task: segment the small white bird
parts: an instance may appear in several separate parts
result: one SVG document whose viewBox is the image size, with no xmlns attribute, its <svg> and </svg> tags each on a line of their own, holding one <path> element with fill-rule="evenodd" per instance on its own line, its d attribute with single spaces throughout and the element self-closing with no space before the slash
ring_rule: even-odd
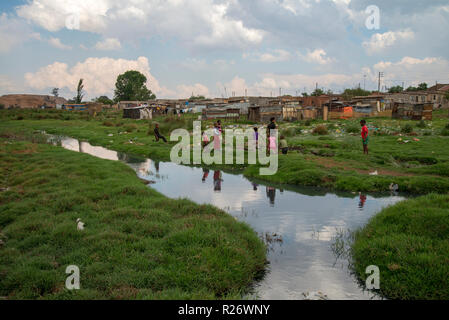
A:
<svg viewBox="0 0 449 320">
<path fill-rule="evenodd" d="M 77 228 L 79 231 L 83 231 L 84 229 L 84 225 L 85 225 L 81 220 L 79 217 L 76 222 L 77 222 Z"/>
<path fill-rule="evenodd" d="M 378 171 L 377 170 L 373 172 L 368 175 L 374 176 L 377 176 L 378 175 Z"/>
</svg>

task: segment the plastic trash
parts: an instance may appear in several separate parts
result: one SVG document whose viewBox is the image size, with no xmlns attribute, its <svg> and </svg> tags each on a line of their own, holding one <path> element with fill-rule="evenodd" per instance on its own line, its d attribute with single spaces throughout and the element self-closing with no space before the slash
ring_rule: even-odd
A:
<svg viewBox="0 0 449 320">
<path fill-rule="evenodd" d="M 77 222 L 77 228 L 79 231 L 83 231 L 84 229 L 85 224 L 82 222 L 80 218 L 78 218 L 76 222 Z"/>
</svg>

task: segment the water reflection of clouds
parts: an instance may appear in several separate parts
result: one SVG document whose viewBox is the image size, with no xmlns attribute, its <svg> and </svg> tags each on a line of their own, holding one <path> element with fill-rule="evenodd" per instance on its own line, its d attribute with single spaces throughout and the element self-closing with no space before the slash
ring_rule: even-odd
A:
<svg viewBox="0 0 449 320">
<path fill-rule="evenodd" d="M 282 245 L 275 244 L 267 255 L 270 261 L 269 272 L 263 281 L 258 284 L 257 294 L 263 299 L 301 299 L 304 292 L 321 291 L 332 299 L 367 299 L 371 296 L 363 293 L 346 269 L 344 260 L 339 262 L 339 267 L 335 267 L 335 258 L 330 248 L 334 237 L 342 230 L 353 230 L 365 224 L 371 216 L 385 207 L 403 199 L 398 197 L 375 198 L 368 196 L 355 195 L 351 198 L 345 198 L 332 194 L 316 194 L 311 191 L 306 194 L 279 189 L 250 182 L 242 176 L 210 171 L 207 175 L 203 169 L 180 166 L 172 163 L 160 163 L 148 159 L 134 162 L 125 155 L 99 147 L 94 147 L 86 143 L 79 143 L 74 139 L 63 139 L 62 146 L 67 149 L 87 153 L 104 159 L 125 161 L 136 171 L 139 177 L 157 181 L 151 187 L 171 198 L 188 198 L 200 204 L 211 204 L 226 210 L 238 219 L 247 223 L 259 234 L 268 233 L 276 234 L 282 237 Z M 221 180 L 217 193 L 217 179 Z"/>
</svg>

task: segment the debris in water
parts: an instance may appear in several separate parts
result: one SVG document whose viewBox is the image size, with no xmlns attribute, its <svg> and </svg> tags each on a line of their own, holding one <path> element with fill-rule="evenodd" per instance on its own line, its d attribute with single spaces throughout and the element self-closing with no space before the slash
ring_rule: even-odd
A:
<svg viewBox="0 0 449 320">
<path fill-rule="evenodd" d="M 304 300 L 329 300 L 328 296 L 323 293 L 320 291 L 316 292 L 306 292 L 301 294 L 304 296 Z"/>
</svg>

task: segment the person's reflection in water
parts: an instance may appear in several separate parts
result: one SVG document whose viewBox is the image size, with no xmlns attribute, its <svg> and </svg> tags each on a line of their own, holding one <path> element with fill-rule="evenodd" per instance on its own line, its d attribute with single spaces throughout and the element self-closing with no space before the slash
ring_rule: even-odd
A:
<svg viewBox="0 0 449 320">
<path fill-rule="evenodd" d="M 215 171 L 214 174 L 214 191 L 219 192 L 221 192 L 221 182 L 223 181 L 222 179 L 222 175 L 221 171 Z"/>
<path fill-rule="evenodd" d="M 273 187 L 266 187 L 266 190 L 267 196 L 270 200 L 270 204 L 273 208 L 275 203 L 276 189 Z"/>
<path fill-rule="evenodd" d="M 209 169 L 203 168 L 203 174 L 202 181 L 204 184 L 209 175 L 209 171 L 210 173 Z"/>
<path fill-rule="evenodd" d="M 280 193 L 283 194 L 284 193 L 284 189 L 280 189 Z"/>
<path fill-rule="evenodd" d="M 252 184 L 253 188 L 254 191 L 258 191 L 258 187 L 259 185 L 253 182 Z"/>
<path fill-rule="evenodd" d="M 159 173 L 160 166 L 160 162 L 159 161 L 155 161 L 154 163 L 156 172 Z"/>
<path fill-rule="evenodd" d="M 367 199 L 366 195 L 365 195 L 361 193 L 360 192 L 360 196 L 359 209 L 363 209 L 365 205 Z"/>
</svg>

